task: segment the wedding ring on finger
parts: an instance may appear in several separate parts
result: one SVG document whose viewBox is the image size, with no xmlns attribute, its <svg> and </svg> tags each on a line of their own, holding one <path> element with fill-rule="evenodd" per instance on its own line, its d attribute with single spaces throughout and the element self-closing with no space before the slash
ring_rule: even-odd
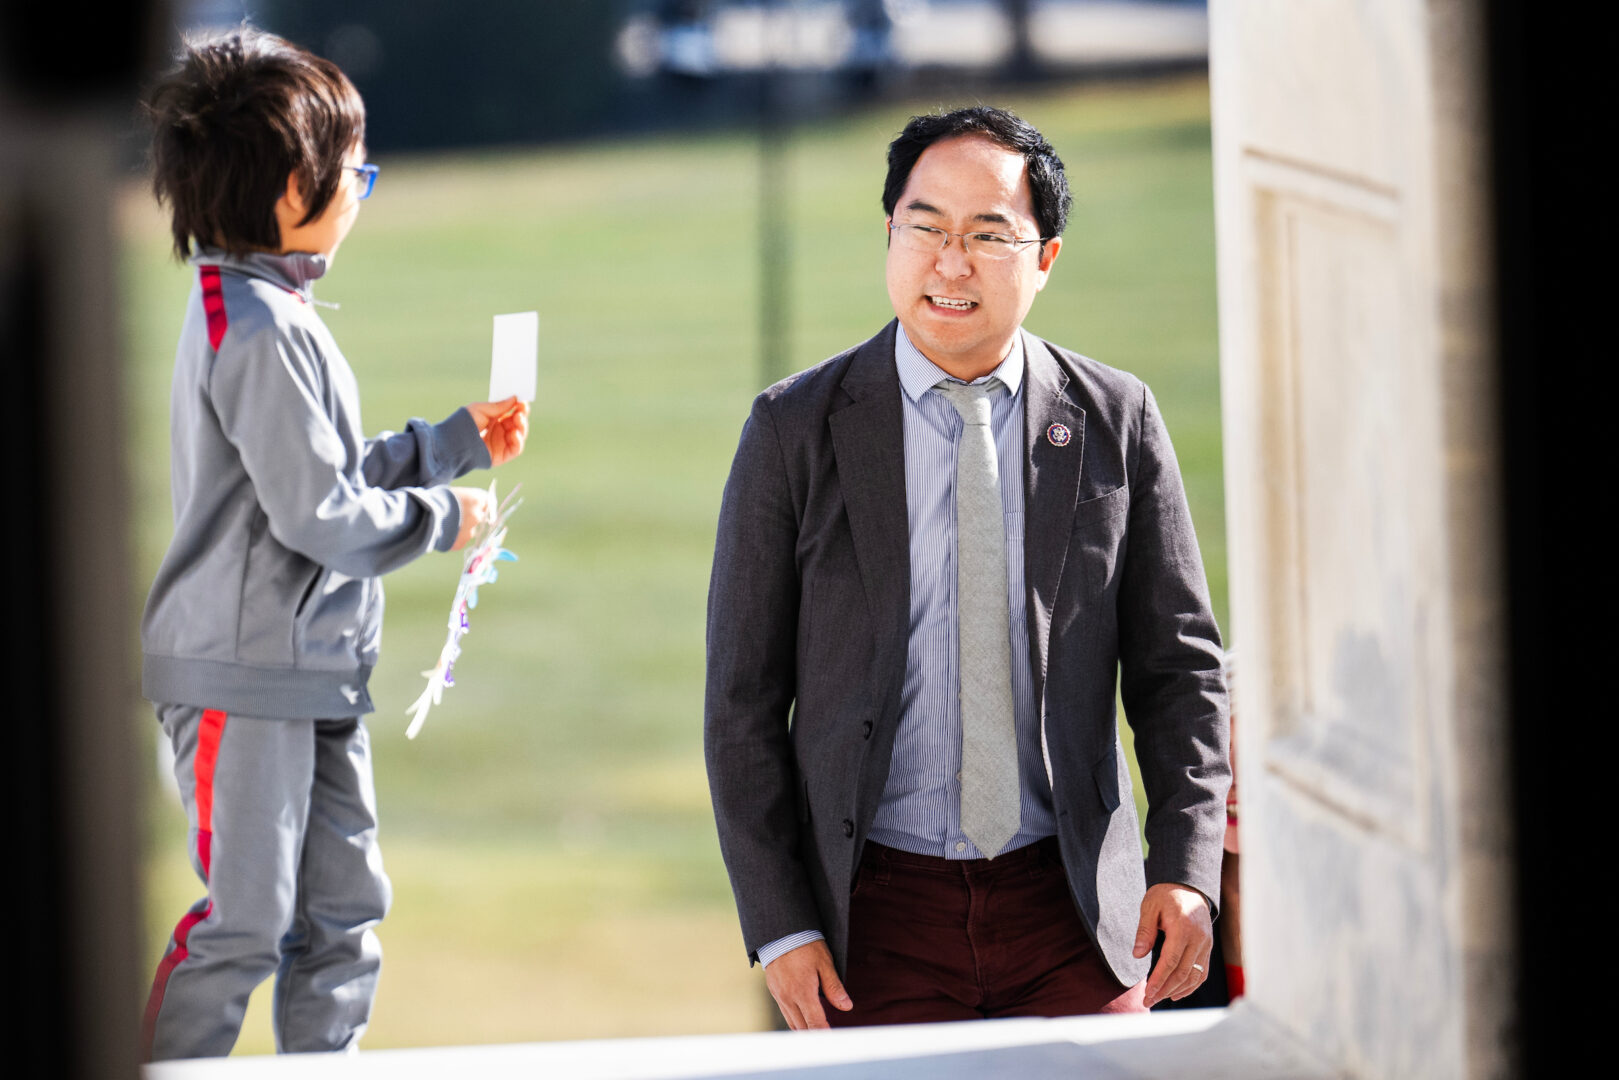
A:
<svg viewBox="0 0 1619 1080">
<path fill-rule="evenodd" d="M 1201 973 L 1205 973 L 1205 969 L 1203 965 L 1194 962 L 1191 966 L 1194 971 Z"/>
</svg>

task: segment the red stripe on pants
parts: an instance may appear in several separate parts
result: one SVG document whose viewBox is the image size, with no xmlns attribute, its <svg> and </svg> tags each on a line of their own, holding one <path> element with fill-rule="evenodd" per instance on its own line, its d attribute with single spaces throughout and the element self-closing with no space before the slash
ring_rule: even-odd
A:
<svg viewBox="0 0 1619 1080">
<path fill-rule="evenodd" d="M 214 779 L 220 740 L 227 717 L 225 713 L 218 710 L 206 710 L 203 715 L 198 737 L 198 745 L 194 761 L 198 826 L 199 832 L 211 834 L 214 793 Z M 205 857 L 203 863 L 205 877 L 209 866 Z"/>
<path fill-rule="evenodd" d="M 197 843 L 199 864 L 206 884 L 211 868 L 212 814 L 214 798 L 214 777 L 220 742 L 227 715 L 219 710 L 205 710 L 201 721 L 193 764 L 198 825 Z M 188 912 L 178 923 L 173 934 L 173 947 L 159 963 L 143 1018 L 143 1058 L 150 1061 L 155 1035 L 155 1027 L 169 979 L 176 967 L 189 956 L 187 942 L 192 928 L 209 917 L 212 911 L 212 899 L 201 912 Z"/>
</svg>

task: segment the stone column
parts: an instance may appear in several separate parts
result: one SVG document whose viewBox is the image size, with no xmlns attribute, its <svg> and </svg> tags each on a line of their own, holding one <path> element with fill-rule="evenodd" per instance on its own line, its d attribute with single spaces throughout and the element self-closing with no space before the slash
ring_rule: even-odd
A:
<svg viewBox="0 0 1619 1080">
<path fill-rule="evenodd" d="M 1211 25 L 1223 398 L 1233 644 L 1238 647 L 1245 951 L 1251 1003 L 1355 1076 L 1436 1078 L 1506 1074 L 1510 1067 L 1502 1032 L 1510 985 L 1510 822 L 1507 814 L 1498 477 L 1479 15 L 1463 0 L 1215 0 Z"/>
</svg>

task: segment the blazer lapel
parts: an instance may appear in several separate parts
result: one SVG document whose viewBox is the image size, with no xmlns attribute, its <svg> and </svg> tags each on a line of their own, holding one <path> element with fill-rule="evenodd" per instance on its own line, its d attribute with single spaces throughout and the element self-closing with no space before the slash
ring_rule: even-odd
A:
<svg viewBox="0 0 1619 1080">
<path fill-rule="evenodd" d="M 861 347 L 852 358 L 842 384 L 851 401 L 829 414 L 829 422 L 838 475 L 862 582 L 870 606 L 879 644 L 878 670 L 898 671 L 902 679 L 909 620 L 909 546 L 900 386 L 894 359 L 895 321 Z"/>
<path fill-rule="evenodd" d="M 1044 727 L 1044 695 L 1048 658 L 1051 615 L 1064 569 L 1082 472 L 1085 412 L 1067 393 L 1069 377 L 1043 341 L 1024 331 L 1026 365 L 1025 442 L 1025 571 L 1030 641 L 1036 700 Z"/>
</svg>

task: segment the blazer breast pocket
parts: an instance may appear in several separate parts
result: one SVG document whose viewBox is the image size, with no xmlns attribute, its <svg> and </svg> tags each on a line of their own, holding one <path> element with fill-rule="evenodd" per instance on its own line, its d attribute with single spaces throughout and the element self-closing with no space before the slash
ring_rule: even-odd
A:
<svg viewBox="0 0 1619 1080">
<path fill-rule="evenodd" d="M 1105 494 L 1081 502 L 1075 506 L 1073 526 L 1076 530 L 1110 520 L 1125 513 L 1129 506 L 1129 492 L 1128 487 L 1122 486 Z"/>
<path fill-rule="evenodd" d="M 1121 487 L 1104 495 L 1079 503 L 1075 511 L 1073 529 L 1070 538 L 1070 556 L 1082 576 L 1085 596 L 1096 602 L 1116 588 L 1118 568 L 1126 541 L 1126 528 L 1130 503 L 1128 488 Z"/>
</svg>

